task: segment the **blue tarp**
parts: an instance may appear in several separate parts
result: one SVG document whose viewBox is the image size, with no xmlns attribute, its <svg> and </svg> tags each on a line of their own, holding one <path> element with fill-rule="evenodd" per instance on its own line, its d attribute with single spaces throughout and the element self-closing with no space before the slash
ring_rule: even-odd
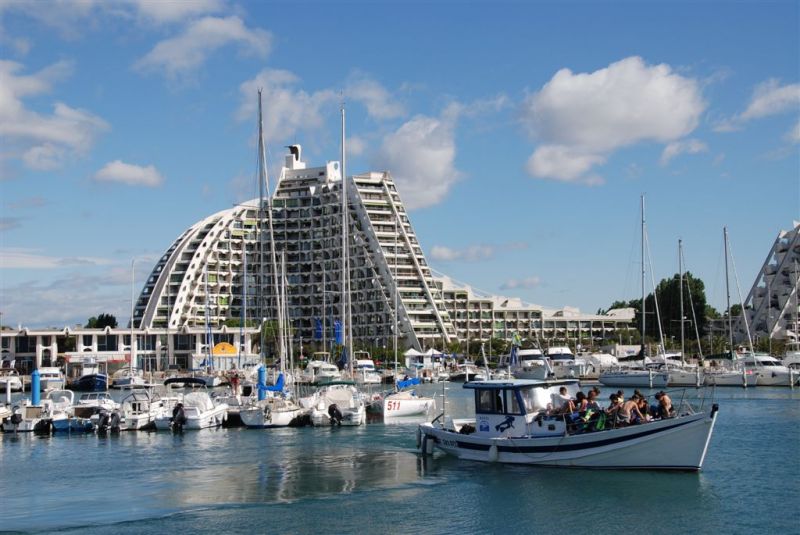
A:
<svg viewBox="0 0 800 535">
<path fill-rule="evenodd" d="M 314 338 L 316 340 L 321 340 L 323 337 L 323 327 L 322 322 L 320 318 L 316 318 L 314 319 L 315 323 Z"/>
<path fill-rule="evenodd" d="M 412 378 L 407 380 L 399 381 L 397 382 L 397 386 L 398 390 L 399 390 L 413 386 L 419 385 L 421 381 L 420 380 L 419 378 Z"/>
<path fill-rule="evenodd" d="M 276 382 L 274 386 L 267 385 L 260 383 L 258 384 L 258 388 L 263 391 L 282 392 L 284 388 L 285 382 L 284 374 L 280 373 Z"/>
</svg>

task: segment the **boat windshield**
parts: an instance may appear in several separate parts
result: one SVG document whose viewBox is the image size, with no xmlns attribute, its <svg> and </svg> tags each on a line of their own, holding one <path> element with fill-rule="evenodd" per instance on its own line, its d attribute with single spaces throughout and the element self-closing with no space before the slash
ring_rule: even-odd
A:
<svg viewBox="0 0 800 535">
<path fill-rule="evenodd" d="M 523 414 L 516 393 L 517 391 L 513 389 L 476 389 L 475 393 L 476 413 L 487 414 Z"/>
</svg>

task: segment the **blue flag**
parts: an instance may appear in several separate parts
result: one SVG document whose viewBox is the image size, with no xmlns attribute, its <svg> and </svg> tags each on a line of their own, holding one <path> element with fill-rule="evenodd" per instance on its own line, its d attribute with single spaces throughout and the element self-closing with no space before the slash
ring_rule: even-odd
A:
<svg viewBox="0 0 800 535">
<path fill-rule="evenodd" d="M 321 340 L 323 336 L 323 327 L 322 322 L 320 318 L 314 318 L 315 324 L 314 336 L 315 340 Z"/>
<path fill-rule="evenodd" d="M 334 323 L 334 336 L 336 344 L 342 345 L 344 341 L 341 322 L 337 319 Z"/>
<path fill-rule="evenodd" d="M 342 349 L 342 353 L 340 358 L 336 363 L 340 370 L 345 369 L 348 365 L 348 360 L 347 349 L 348 348 L 344 347 Z"/>
</svg>

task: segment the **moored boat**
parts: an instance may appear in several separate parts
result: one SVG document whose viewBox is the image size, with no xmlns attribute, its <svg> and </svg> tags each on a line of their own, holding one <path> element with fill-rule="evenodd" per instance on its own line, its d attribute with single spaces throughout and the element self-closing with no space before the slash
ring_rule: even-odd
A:
<svg viewBox="0 0 800 535">
<path fill-rule="evenodd" d="M 702 468 L 718 411 L 716 403 L 708 410 L 697 411 L 687 404 L 676 407 L 675 416 L 623 427 L 615 427 L 601 419 L 576 424 L 563 415 L 555 415 L 547 408 L 552 396 L 562 386 L 570 385 L 574 388 L 578 381 L 560 380 L 547 381 L 516 380 L 465 383 L 464 388 L 473 389 L 475 394 L 475 420 L 450 420 L 441 424 L 438 419 L 420 425 L 418 429 L 418 447 L 423 454 L 431 454 L 435 448 L 464 459 L 483 461 L 563 467 L 576 467 L 606 469 L 651 469 L 696 471 Z"/>
</svg>

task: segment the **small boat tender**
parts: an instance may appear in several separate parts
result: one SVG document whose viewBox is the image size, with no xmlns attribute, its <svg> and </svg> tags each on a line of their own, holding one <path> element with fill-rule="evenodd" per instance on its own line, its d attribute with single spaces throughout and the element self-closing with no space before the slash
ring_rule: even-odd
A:
<svg viewBox="0 0 800 535">
<path fill-rule="evenodd" d="M 564 414 L 554 414 L 551 404 L 552 396 L 564 385 L 573 393 L 577 388 L 577 380 L 497 380 L 465 383 L 464 388 L 474 390 L 476 418 L 471 420 L 450 420 L 445 423 L 437 423 L 442 417 L 420 425 L 417 432 L 418 449 L 424 454 L 433 454 L 434 447 L 463 459 L 483 461 L 566 467 L 613 469 L 650 469 L 696 471 L 702 467 L 718 411 L 716 403 L 709 411 L 696 412 L 688 403 L 676 408 L 675 416 L 616 428 L 609 422 L 602 424 L 572 420 Z"/>
</svg>

